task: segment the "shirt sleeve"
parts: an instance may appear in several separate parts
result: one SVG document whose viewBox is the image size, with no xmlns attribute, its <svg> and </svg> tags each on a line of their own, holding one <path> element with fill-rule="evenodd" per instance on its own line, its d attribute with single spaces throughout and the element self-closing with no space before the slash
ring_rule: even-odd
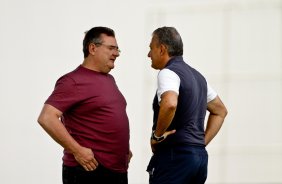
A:
<svg viewBox="0 0 282 184">
<path fill-rule="evenodd" d="M 72 78 L 65 76 L 63 76 L 57 80 L 55 87 L 52 93 L 45 102 L 45 104 L 47 104 L 51 105 L 56 108 L 62 112 L 66 111 L 68 109 L 78 101 L 77 94 L 78 96 L 78 92 L 77 87 L 75 82 Z"/>
<path fill-rule="evenodd" d="M 164 92 L 169 91 L 173 91 L 179 94 L 180 79 L 178 75 L 174 72 L 168 69 L 163 69 L 159 72 L 158 77 L 158 87 L 157 91 L 158 101 L 159 103 L 161 100 L 161 96 Z"/>
<path fill-rule="evenodd" d="M 208 82 L 207 83 L 207 103 L 215 99 L 217 95 L 217 94 L 214 89 L 210 86 Z"/>
<path fill-rule="evenodd" d="M 179 94 L 180 80 L 179 76 L 174 72 L 168 69 L 164 69 L 160 71 L 158 75 L 158 87 L 157 91 L 158 101 L 159 103 L 161 100 L 161 96 L 164 92 L 169 91 L 173 91 Z M 216 91 L 210 86 L 208 82 L 207 83 L 207 103 L 215 99 L 217 95 Z"/>
</svg>

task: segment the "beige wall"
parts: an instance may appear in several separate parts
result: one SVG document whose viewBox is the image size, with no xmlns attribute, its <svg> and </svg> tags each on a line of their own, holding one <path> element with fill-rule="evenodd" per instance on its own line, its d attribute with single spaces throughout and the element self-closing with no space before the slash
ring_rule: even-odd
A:
<svg viewBox="0 0 282 184">
<path fill-rule="evenodd" d="M 175 26 L 182 35 L 185 49 L 184 57 L 187 62 L 201 71 L 226 104 L 229 113 L 221 132 L 207 148 L 209 152 L 209 174 L 207 182 L 212 184 L 263 183 L 282 183 L 282 34 L 282 2 L 278 0 L 228 0 L 216 1 L 200 0 L 172 1 L 166 0 L 144 1 L 130 0 L 101 2 L 90 0 L 75 1 L 11 0 L 1 0 L 0 5 L 0 102 L 1 126 L 0 143 L 1 147 L 0 158 L 2 166 L 0 170 L 0 183 L 9 184 L 19 183 L 38 184 L 61 184 L 61 164 L 62 148 L 52 141 L 35 121 L 45 100 L 52 90 L 56 79 L 61 75 L 73 69 L 83 61 L 82 46 L 83 32 L 91 27 L 100 25 L 112 27 L 116 31 L 117 39 L 122 51 L 112 72 L 120 88 L 127 100 L 131 131 L 131 146 L 134 156 L 129 169 L 129 184 L 147 184 L 148 176 L 145 170 L 151 155 L 149 143 L 152 115 L 151 103 L 156 87 L 156 72 L 150 68 L 150 60 L 147 56 L 152 31 L 161 26 Z"/>
</svg>

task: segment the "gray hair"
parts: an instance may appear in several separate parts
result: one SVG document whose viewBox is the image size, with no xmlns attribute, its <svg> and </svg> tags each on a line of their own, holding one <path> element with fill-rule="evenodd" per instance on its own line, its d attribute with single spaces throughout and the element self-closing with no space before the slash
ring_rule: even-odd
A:
<svg viewBox="0 0 282 184">
<path fill-rule="evenodd" d="M 174 56 L 182 56 L 183 54 L 183 43 L 180 35 L 177 30 L 173 27 L 162 27 L 157 29 L 153 32 L 153 36 L 156 36 L 157 39 L 159 44 L 163 44 L 163 45 L 167 46 L 169 56 L 171 57 Z"/>
</svg>

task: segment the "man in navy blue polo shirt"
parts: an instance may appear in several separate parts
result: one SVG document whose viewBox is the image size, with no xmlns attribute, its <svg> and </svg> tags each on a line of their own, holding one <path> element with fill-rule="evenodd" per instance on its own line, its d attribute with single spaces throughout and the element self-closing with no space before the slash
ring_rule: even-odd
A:
<svg viewBox="0 0 282 184">
<path fill-rule="evenodd" d="M 154 112 L 151 142 L 151 147 L 154 154 L 151 159 L 147 169 L 150 176 L 150 184 L 201 184 L 205 183 L 207 176 L 208 155 L 205 148 L 209 143 L 213 139 L 220 129 L 227 114 L 227 110 L 217 94 L 208 84 L 205 78 L 196 70 L 183 61 L 182 57 L 183 53 L 183 45 L 181 37 L 175 28 L 171 27 L 162 27 L 157 29 L 153 32 L 148 55 L 152 61 L 151 67 L 159 71 L 158 78 L 158 88 L 153 103 L 153 108 Z M 204 124 L 207 109 L 209 113 L 206 130 Z"/>
</svg>

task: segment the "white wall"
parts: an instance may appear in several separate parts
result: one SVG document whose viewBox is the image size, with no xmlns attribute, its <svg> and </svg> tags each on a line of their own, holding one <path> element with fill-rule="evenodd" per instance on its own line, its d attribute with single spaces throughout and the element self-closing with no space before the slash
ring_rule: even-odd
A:
<svg viewBox="0 0 282 184">
<path fill-rule="evenodd" d="M 207 148 L 209 152 L 209 174 L 207 183 L 282 183 L 282 69 L 282 2 L 278 0 L 212 1 L 204 0 L 199 1 L 164 0 L 146 1 L 122 0 L 97 1 L 83 0 L 79 1 L 7 0 L 0 0 L 0 105 L 1 124 L 0 143 L 1 147 L 0 158 L 0 183 L 7 184 L 21 183 L 36 184 L 61 184 L 61 166 L 62 148 L 53 141 L 39 126 L 36 121 L 38 115 L 45 100 L 51 92 L 58 77 L 74 68 L 81 63 L 83 58 L 82 49 L 83 32 L 91 27 L 101 25 L 111 27 L 116 31 L 117 39 L 122 52 L 116 63 L 116 68 L 111 72 L 115 77 L 120 89 L 127 99 L 131 131 L 131 145 L 134 155 L 129 170 L 129 184 L 148 184 L 148 176 L 145 170 L 151 154 L 149 143 L 152 115 L 151 104 L 155 89 L 156 72 L 150 68 L 150 59 L 146 57 L 152 32 L 157 27 L 166 25 L 176 27 L 182 35 L 185 49 L 184 57 L 186 61 L 203 73 L 228 107 L 229 113 L 221 132 Z"/>
</svg>

